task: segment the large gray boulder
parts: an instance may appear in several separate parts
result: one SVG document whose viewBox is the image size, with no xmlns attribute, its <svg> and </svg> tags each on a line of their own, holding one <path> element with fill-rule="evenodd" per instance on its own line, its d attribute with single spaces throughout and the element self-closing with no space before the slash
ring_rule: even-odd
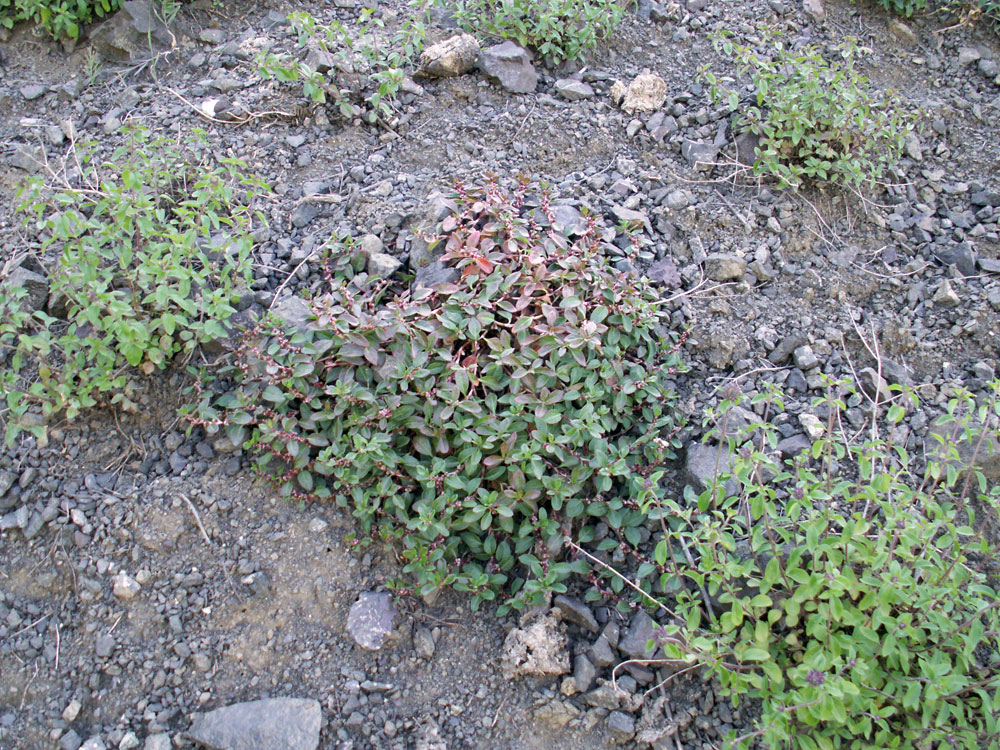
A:
<svg viewBox="0 0 1000 750">
<path fill-rule="evenodd" d="M 482 51 L 479 57 L 479 68 L 488 77 L 496 81 L 504 89 L 512 93 L 530 93 L 535 90 L 539 76 L 531 64 L 528 52 L 513 42 L 505 42 L 488 48 Z"/>
<path fill-rule="evenodd" d="M 198 717 L 187 734 L 194 741 L 214 750 L 315 750 L 319 742 L 319 734 L 322 722 L 322 713 L 318 701 L 310 699 L 284 698 L 274 698 L 236 704 L 217 709 Z"/>
<path fill-rule="evenodd" d="M 174 37 L 165 24 L 160 3 L 153 0 L 127 0 L 122 5 L 121 10 L 93 28 L 90 34 L 92 48 L 104 59 L 115 62 L 127 62 L 151 58 L 159 52 L 170 48 L 174 42 Z"/>
</svg>

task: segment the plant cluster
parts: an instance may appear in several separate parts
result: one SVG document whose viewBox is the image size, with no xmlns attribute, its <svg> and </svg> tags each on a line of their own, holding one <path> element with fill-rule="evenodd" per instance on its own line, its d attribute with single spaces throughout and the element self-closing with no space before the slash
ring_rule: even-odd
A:
<svg viewBox="0 0 1000 750">
<path fill-rule="evenodd" d="M 30 180 L 21 191 L 19 209 L 28 227 L 41 236 L 41 264 L 47 268 L 49 303 L 34 311 L 24 304 L 27 290 L 9 285 L 0 286 L 0 352 L 12 362 L 0 375 L 7 404 L 7 441 L 17 435 L 28 408 L 39 407 L 45 416 L 65 410 L 68 419 L 103 400 L 128 406 L 130 377 L 136 368 L 149 375 L 180 352 L 189 352 L 199 343 L 222 337 L 240 287 L 248 283 L 252 196 L 264 187 L 243 172 L 244 164 L 214 156 L 197 134 L 181 146 L 136 127 L 129 132 L 127 142 L 102 162 L 96 144 L 76 144 L 76 178 L 53 186 L 39 178 Z M 29 429 L 41 436 L 45 429 L 37 424 Z"/>
<path fill-rule="evenodd" d="M 925 10 L 927 6 L 927 0 L 877 0 L 878 4 L 885 10 L 908 18 L 912 16 L 916 13 Z"/>
<path fill-rule="evenodd" d="M 307 62 L 287 55 L 265 52 L 258 59 L 258 70 L 265 79 L 301 83 L 303 95 L 315 103 L 331 103 L 343 118 L 350 120 L 363 115 L 371 123 L 381 121 L 384 125 L 393 113 L 393 104 L 402 85 L 405 67 L 411 64 L 423 47 L 425 29 L 420 21 L 407 21 L 391 36 L 385 32 L 385 23 L 370 9 L 363 9 L 354 31 L 337 19 L 324 26 L 306 12 L 291 13 L 289 18 L 298 36 L 298 47 L 313 50 Z"/>
<path fill-rule="evenodd" d="M 554 218 L 545 193 L 532 213 L 527 208 L 525 184 L 512 194 L 493 183 L 483 190 L 458 188 L 455 213 L 442 221 L 436 242 L 459 273 L 457 282 L 390 295 L 387 281 L 367 277 L 351 244 L 342 240 L 333 245 L 324 292 L 312 301 L 315 323 L 307 330 L 287 331 L 278 320 L 266 323 L 247 340 L 232 376 L 238 386 L 218 398 L 206 393 L 192 421 L 211 433 L 222 430 L 260 455 L 259 467 L 276 475 L 287 495 L 303 499 L 332 499 L 352 512 L 364 532 L 395 542 L 420 595 L 430 596 L 446 585 L 472 593 L 473 608 L 505 591 L 516 595 L 501 608 L 520 607 L 544 591 L 565 591 L 565 578 L 588 570 L 585 561 L 566 561 L 561 552 L 566 534 L 584 543 L 594 539 L 598 522 L 638 545 L 645 518 L 637 505 L 657 466 L 673 455 L 675 420 L 670 375 L 682 365 L 667 328 L 669 317 L 646 279 L 617 272 L 602 251 L 599 227 L 591 217 L 583 234 L 569 237 L 552 229 Z"/>
<path fill-rule="evenodd" d="M 596 49 L 600 41 L 607 37 L 622 21 L 627 5 L 616 0 L 456 0 L 436 0 L 439 6 L 452 10 L 461 28 L 475 34 L 482 33 L 516 41 L 520 46 L 532 48 L 554 64 L 577 59 Z"/>
<path fill-rule="evenodd" d="M 794 50 L 772 33 L 765 33 L 763 43 L 768 52 L 762 54 L 723 35 L 715 37 L 716 49 L 735 60 L 739 77 L 749 77 L 753 90 L 753 101 L 741 101 L 739 92 L 728 88 L 725 81 L 704 67 L 699 76 L 709 84 L 712 98 L 717 102 L 725 100 L 736 115 L 733 129 L 754 134 L 759 138 L 754 169 L 755 174 L 776 178 L 781 186 L 798 187 L 807 179 L 828 181 L 857 188 L 877 184 L 902 157 L 906 137 L 912 129 L 914 120 L 891 93 L 880 97 L 870 91 L 867 79 L 855 71 L 856 44 L 849 40 L 839 47 L 840 62 L 828 62 L 817 47 L 808 45 Z"/>
<path fill-rule="evenodd" d="M 0 0 L 0 24 L 10 29 L 16 23 L 23 20 L 31 21 L 57 38 L 77 39 L 82 25 L 103 17 L 121 8 L 122 0 Z"/>
<path fill-rule="evenodd" d="M 829 395 L 813 405 L 829 415 L 825 433 L 808 451 L 784 462 L 774 459 L 775 432 L 765 425 L 722 446 L 733 467 L 710 489 L 684 503 L 668 500 L 649 506 L 665 525 L 654 552 L 657 563 L 668 568 L 661 584 L 679 589 L 670 605 L 676 624 L 667 627 L 662 642 L 668 657 L 708 666 L 736 704 L 743 695 L 761 700 L 762 714 L 756 731 L 730 739 L 730 746 L 745 747 L 753 739 L 771 748 L 922 748 L 940 746 L 978 750 L 997 747 L 1000 734 L 1000 548 L 995 537 L 1000 491 L 974 470 L 962 473 L 955 446 L 946 442 L 924 469 L 891 437 L 883 439 L 875 429 L 860 443 L 843 434 L 839 416 L 846 403 L 833 385 Z M 966 392 L 951 401 L 947 418 L 966 445 L 982 448 L 997 432 L 999 381 L 990 400 L 979 404 Z M 733 389 L 722 404 L 723 433 L 730 409 L 740 401 L 739 389 Z M 893 427 L 902 420 L 907 401 L 882 411 Z M 781 409 L 780 397 L 763 392 L 753 399 Z M 731 476 L 740 488 L 731 494 L 724 489 Z"/>
</svg>

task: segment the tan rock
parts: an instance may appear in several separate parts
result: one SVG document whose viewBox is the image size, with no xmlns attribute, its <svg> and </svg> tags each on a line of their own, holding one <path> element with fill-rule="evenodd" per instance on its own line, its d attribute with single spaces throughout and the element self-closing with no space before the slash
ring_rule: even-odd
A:
<svg viewBox="0 0 1000 750">
<path fill-rule="evenodd" d="M 476 64 L 480 54 L 480 46 L 478 40 L 471 35 L 463 33 L 449 38 L 426 49 L 421 53 L 419 74 L 432 77 L 452 77 L 464 74 L 473 68 Z"/>
<path fill-rule="evenodd" d="M 645 113 L 651 113 L 656 111 L 664 104 L 668 92 L 666 82 L 658 75 L 646 72 L 636 77 L 624 92 L 620 105 L 623 110 L 628 113 L 640 112 Z M 614 102 L 616 91 L 613 85 L 611 95 Z"/>
</svg>

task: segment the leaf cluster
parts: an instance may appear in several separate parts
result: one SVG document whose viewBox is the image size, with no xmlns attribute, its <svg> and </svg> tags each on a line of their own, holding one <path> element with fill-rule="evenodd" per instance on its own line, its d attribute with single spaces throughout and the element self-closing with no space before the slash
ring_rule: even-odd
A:
<svg viewBox="0 0 1000 750">
<path fill-rule="evenodd" d="M 667 327 L 669 318 L 646 279 L 615 272 L 602 250 L 598 223 L 592 219 L 581 235 L 565 235 L 552 229 L 554 218 L 544 193 L 536 210 L 527 210 L 525 184 L 512 194 L 493 183 L 482 190 L 458 188 L 454 214 L 444 219 L 433 242 L 459 273 L 457 282 L 388 295 L 387 283 L 361 273 L 350 242 L 334 242 L 325 291 L 311 303 L 315 321 L 305 330 L 287 331 L 274 320 L 249 339 L 233 377 L 239 386 L 217 399 L 207 394 L 194 421 L 210 431 L 223 430 L 261 455 L 259 467 L 276 475 L 286 494 L 303 499 L 331 499 L 354 514 L 363 531 L 394 542 L 419 595 L 432 596 L 445 585 L 473 593 L 473 608 L 504 591 L 518 595 L 503 606 L 520 607 L 544 591 L 565 591 L 565 579 L 588 569 L 585 561 L 565 558 L 563 536 L 592 541 L 601 521 L 637 545 L 644 518 L 637 503 L 653 469 L 673 455 L 672 431 L 676 428 L 670 375 L 682 366 Z"/>
<path fill-rule="evenodd" d="M 875 437 L 855 445 L 834 430 L 844 403 L 834 388 L 815 406 L 831 415 L 825 436 L 815 441 L 810 451 L 782 462 L 773 457 L 776 435 L 770 427 L 730 441 L 725 449 L 733 469 L 685 507 L 671 500 L 661 507 L 670 520 L 668 530 L 657 542 L 655 556 L 688 584 L 676 597 L 676 622 L 666 646 L 668 656 L 707 663 L 735 704 L 742 695 L 762 700 L 763 711 L 757 730 L 729 741 L 738 748 L 756 739 L 768 747 L 835 748 L 997 748 L 1000 729 L 1000 585 L 997 575 L 998 546 L 989 525 L 996 523 L 1000 491 L 973 469 L 963 475 L 954 445 L 947 443 L 922 471 L 902 446 Z M 950 403 L 947 419 L 955 421 L 968 445 L 982 445 L 997 432 L 999 382 L 990 401 L 977 405 L 970 393 L 961 394 Z M 890 424 L 899 423 L 906 411 L 898 401 L 884 415 Z M 677 551 L 685 547 L 698 559 L 693 567 Z M 739 490 L 729 495 L 723 483 L 735 477 Z M 759 394 L 754 399 L 780 405 L 774 394 Z M 735 400 L 723 403 L 723 423 Z"/>
<path fill-rule="evenodd" d="M 556 65 L 568 60 L 575 60 L 596 49 L 599 43 L 620 24 L 624 16 L 626 6 L 616 0 L 456 0 L 437 0 L 439 5 L 453 11 L 460 27 L 473 34 L 482 33 L 516 41 L 519 45 L 533 49 Z"/>
<path fill-rule="evenodd" d="M 771 31 L 763 35 L 764 54 L 722 35 L 715 37 L 715 47 L 736 62 L 738 77 L 749 77 L 754 98 L 748 102 L 705 67 L 698 76 L 709 84 L 713 101 L 725 101 L 736 116 L 733 129 L 758 136 L 754 174 L 776 178 L 780 185 L 798 188 L 805 180 L 822 180 L 858 188 L 877 184 L 899 160 L 915 119 L 891 93 L 880 97 L 871 91 L 867 79 L 855 71 L 856 43 L 849 39 L 838 47 L 839 62 L 829 62 L 817 47 L 809 45 L 791 49 Z"/>
<path fill-rule="evenodd" d="M 197 344 L 225 336 L 224 324 L 233 312 L 239 289 L 248 283 L 252 197 L 265 186 L 245 174 L 241 162 L 213 156 L 197 133 L 182 146 L 137 127 L 129 130 L 127 142 L 102 159 L 97 144 L 77 144 L 78 178 L 55 185 L 33 178 L 21 189 L 19 210 L 28 228 L 41 237 L 41 255 L 48 272 L 49 301 L 35 312 L 25 306 L 26 290 L 8 285 L 0 287 L 0 350 L 10 357 L 11 367 L 2 374 L 8 410 L 7 440 L 14 438 L 29 407 L 40 407 L 44 416 L 63 411 L 70 420 L 81 410 L 106 400 L 129 407 L 128 388 L 134 367 L 149 375 L 179 353 L 191 351 Z M 35 425 L 31 430 L 41 435 L 45 428 Z"/>
<path fill-rule="evenodd" d="M 419 19 L 407 21 L 391 35 L 386 32 L 384 21 L 371 9 L 363 9 L 354 29 L 335 19 L 325 26 L 305 11 L 291 13 L 288 17 L 298 37 L 298 47 L 311 48 L 323 62 L 322 66 L 313 65 L 288 55 L 265 52 L 257 60 L 259 75 L 268 80 L 273 79 L 283 82 L 301 82 L 303 96 L 318 104 L 330 103 L 343 118 L 349 120 L 362 116 L 370 123 L 383 122 L 392 115 L 394 102 L 402 85 L 405 67 L 411 64 L 422 49 L 425 37 L 425 26 Z"/>
<path fill-rule="evenodd" d="M 78 39 L 82 26 L 116 11 L 121 7 L 122 0 L 0 0 L 0 25 L 10 28 L 16 23 L 23 20 L 31 21 L 57 38 Z"/>
</svg>

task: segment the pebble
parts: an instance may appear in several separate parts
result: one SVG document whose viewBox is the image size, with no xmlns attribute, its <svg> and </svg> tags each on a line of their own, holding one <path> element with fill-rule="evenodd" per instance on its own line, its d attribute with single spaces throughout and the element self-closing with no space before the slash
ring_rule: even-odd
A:
<svg viewBox="0 0 1000 750">
<path fill-rule="evenodd" d="M 140 585 L 123 571 L 121 571 L 113 578 L 113 594 L 120 599 L 127 601 L 134 599 L 141 589 Z"/>
<path fill-rule="evenodd" d="M 48 87 L 40 84 L 27 84 L 29 85 L 22 86 L 19 91 L 24 98 L 29 101 L 35 100 L 41 97 L 49 91 Z"/>
</svg>

